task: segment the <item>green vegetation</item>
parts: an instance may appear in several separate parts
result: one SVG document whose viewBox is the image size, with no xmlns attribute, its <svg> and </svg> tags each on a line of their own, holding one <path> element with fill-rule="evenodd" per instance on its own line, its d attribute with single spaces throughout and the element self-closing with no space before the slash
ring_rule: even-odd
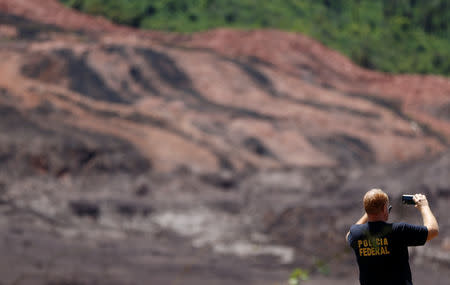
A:
<svg viewBox="0 0 450 285">
<path fill-rule="evenodd" d="M 277 1 L 263 0 L 93 0 L 60 0 L 67 5 L 91 14 L 103 15 L 118 23 L 146 29 L 154 29 L 187 33 L 221 27 L 229 27 L 245 29 L 266 28 L 273 28 L 304 33 L 347 55 L 358 64 L 367 68 L 396 73 L 413 73 L 450 75 L 450 0 L 281 0 Z"/>
<path fill-rule="evenodd" d="M 301 284 L 301 281 L 307 281 L 309 278 L 309 272 L 306 270 L 300 268 L 296 268 L 291 274 L 289 278 L 288 283 L 290 285 L 297 285 Z"/>
<path fill-rule="evenodd" d="M 288 280 L 288 285 L 298 285 L 303 284 L 303 281 L 305 281 L 309 280 L 311 272 L 312 273 L 324 275 L 326 276 L 330 274 L 330 269 L 328 264 L 322 260 L 320 259 L 316 259 L 313 266 L 312 271 L 302 268 L 295 268 L 291 273 Z"/>
</svg>

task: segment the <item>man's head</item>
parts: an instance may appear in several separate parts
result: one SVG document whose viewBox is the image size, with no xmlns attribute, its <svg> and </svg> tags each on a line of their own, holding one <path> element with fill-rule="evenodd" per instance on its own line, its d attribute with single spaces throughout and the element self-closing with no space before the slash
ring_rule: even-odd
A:
<svg viewBox="0 0 450 285">
<path fill-rule="evenodd" d="M 369 220 L 381 220 L 388 221 L 388 210 L 389 200 L 388 196 L 385 192 L 380 189 L 372 189 L 366 193 L 363 200 L 364 206 L 366 212 L 369 217 Z"/>
</svg>

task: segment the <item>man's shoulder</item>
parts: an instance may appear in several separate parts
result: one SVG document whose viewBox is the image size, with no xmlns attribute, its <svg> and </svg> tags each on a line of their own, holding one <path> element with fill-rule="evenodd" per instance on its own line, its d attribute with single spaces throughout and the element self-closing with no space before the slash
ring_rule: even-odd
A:
<svg viewBox="0 0 450 285">
<path fill-rule="evenodd" d="M 349 233 L 347 237 L 347 241 L 351 247 L 354 242 L 354 241 L 360 237 L 364 230 L 363 231 L 364 224 L 353 224 L 350 228 Z"/>
<path fill-rule="evenodd" d="M 367 223 L 363 223 L 365 224 L 355 224 L 351 225 L 350 230 L 355 229 L 359 229 L 367 227 Z"/>
<path fill-rule="evenodd" d="M 396 223 L 392 223 L 393 227 L 401 227 L 410 225 L 413 225 L 405 222 L 394 222 Z"/>
<path fill-rule="evenodd" d="M 393 224 L 392 228 L 394 232 L 409 232 L 407 233 L 414 232 L 421 232 L 428 231 L 426 227 L 422 225 L 418 225 L 406 223 L 404 222 L 396 222 L 398 223 L 393 223 Z"/>
<path fill-rule="evenodd" d="M 355 224 L 350 227 L 350 233 L 354 235 L 356 234 L 364 231 L 367 230 L 368 226 L 368 224 L 366 223 L 362 224 Z"/>
<path fill-rule="evenodd" d="M 422 225 L 416 225 L 402 222 L 393 224 L 393 231 L 396 237 L 401 239 L 405 241 L 408 246 L 416 246 L 425 244 L 428 234 L 428 228 Z"/>
<path fill-rule="evenodd" d="M 423 228 L 424 226 L 412 224 L 404 222 L 397 222 L 392 224 L 392 228 L 396 230 L 409 229 L 414 229 Z"/>
</svg>

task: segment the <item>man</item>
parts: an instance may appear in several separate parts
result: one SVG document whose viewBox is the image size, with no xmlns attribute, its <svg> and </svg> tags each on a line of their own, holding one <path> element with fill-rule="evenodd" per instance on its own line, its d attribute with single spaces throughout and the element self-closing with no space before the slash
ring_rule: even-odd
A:
<svg viewBox="0 0 450 285">
<path fill-rule="evenodd" d="M 413 225 L 405 223 L 387 223 L 391 207 L 389 204 L 389 199 L 386 193 L 379 189 L 372 189 L 365 194 L 363 202 L 366 213 L 352 226 L 347 234 L 346 238 L 349 244 L 354 250 L 359 268 L 361 285 L 412 285 L 412 279 L 409 263 L 408 246 L 415 246 L 424 245 L 426 241 L 430 240 L 438 235 L 439 229 L 436 219 L 430 209 L 426 196 L 418 193 L 413 198 L 416 207 L 420 212 L 423 219 L 423 226 Z"/>
</svg>

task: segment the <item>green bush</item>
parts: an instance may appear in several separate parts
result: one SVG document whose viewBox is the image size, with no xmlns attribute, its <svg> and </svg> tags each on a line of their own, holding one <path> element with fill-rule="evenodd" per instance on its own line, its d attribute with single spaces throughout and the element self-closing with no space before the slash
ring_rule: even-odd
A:
<svg viewBox="0 0 450 285">
<path fill-rule="evenodd" d="M 288 282 L 289 285 L 299 285 L 303 282 L 301 281 L 307 281 L 309 278 L 309 273 L 308 271 L 301 268 L 295 268 L 290 275 Z"/>
<path fill-rule="evenodd" d="M 277 1 L 249 0 L 74 0 L 60 0 L 67 5 L 90 14 L 102 15 L 118 23 L 146 29 L 154 29 L 187 33 L 222 27 L 249 29 L 264 28 L 274 28 L 304 33 L 345 54 L 358 64 L 367 68 L 396 73 L 413 73 L 450 75 L 450 0 L 440 0 L 419 1 L 415 0 L 283 0 Z"/>
</svg>

